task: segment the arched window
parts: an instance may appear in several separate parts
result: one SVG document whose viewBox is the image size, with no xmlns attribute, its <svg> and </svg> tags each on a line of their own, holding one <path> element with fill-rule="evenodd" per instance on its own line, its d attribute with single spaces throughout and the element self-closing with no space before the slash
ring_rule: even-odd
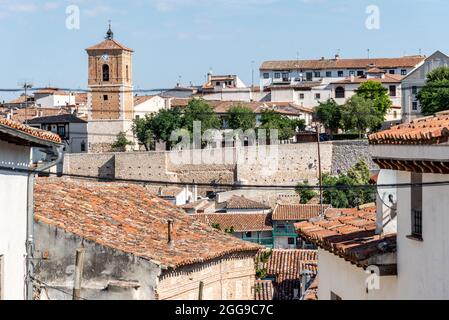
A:
<svg viewBox="0 0 449 320">
<path fill-rule="evenodd" d="M 104 64 L 102 68 L 103 77 L 103 81 L 107 82 L 107 80 L 108 82 L 110 78 L 109 71 L 110 73 L 109 66 L 106 64 Z"/>
<path fill-rule="evenodd" d="M 343 87 L 337 87 L 335 90 L 335 97 L 338 98 L 345 98 L 345 88 Z"/>
</svg>

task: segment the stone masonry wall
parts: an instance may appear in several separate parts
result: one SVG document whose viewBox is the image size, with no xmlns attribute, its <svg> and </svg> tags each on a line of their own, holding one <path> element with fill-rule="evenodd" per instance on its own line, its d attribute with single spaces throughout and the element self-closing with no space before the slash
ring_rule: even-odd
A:
<svg viewBox="0 0 449 320">
<path fill-rule="evenodd" d="M 64 172 L 71 174 L 81 174 L 111 178 L 162 181 L 228 184 L 240 183 L 245 184 L 293 184 L 305 180 L 316 181 L 318 174 L 317 143 L 305 143 L 303 144 L 289 144 L 276 146 L 272 149 L 253 147 L 238 149 L 231 148 L 227 149 L 215 150 L 164 152 L 143 152 L 92 154 L 66 154 L 64 161 Z M 343 141 L 321 143 L 321 162 L 323 172 L 335 174 L 339 171 L 344 172 L 361 158 L 367 160 L 372 170 L 378 169 L 372 161 L 367 143 L 363 141 Z M 220 158 L 225 161 L 216 161 Z"/>
</svg>

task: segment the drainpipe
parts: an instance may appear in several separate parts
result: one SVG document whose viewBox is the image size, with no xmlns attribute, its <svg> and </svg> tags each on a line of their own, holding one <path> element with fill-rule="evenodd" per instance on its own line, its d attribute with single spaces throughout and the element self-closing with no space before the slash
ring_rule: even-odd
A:
<svg viewBox="0 0 449 320">
<path fill-rule="evenodd" d="M 52 155 L 56 155 L 57 159 L 46 163 L 32 171 L 28 174 L 27 197 L 27 221 L 26 260 L 26 300 L 33 300 L 33 288 L 34 266 L 33 260 L 34 258 L 34 244 L 35 246 L 34 237 L 34 185 L 35 175 L 61 163 L 63 158 L 63 146 L 53 146 L 47 154 L 47 158 Z"/>
</svg>

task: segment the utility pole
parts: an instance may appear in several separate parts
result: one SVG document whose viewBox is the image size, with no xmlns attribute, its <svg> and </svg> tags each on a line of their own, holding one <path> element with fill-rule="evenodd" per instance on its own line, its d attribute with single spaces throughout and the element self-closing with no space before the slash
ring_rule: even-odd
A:
<svg viewBox="0 0 449 320">
<path fill-rule="evenodd" d="M 199 301 L 203 300 L 203 296 L 204 282 L 202 281 L 200 281 L 199 285 L 199 289 L 198 300 L 201 300 Z"/>
<path fill-rule="evenodd" d="M 28 99 L 27 95 L 28 89 L 30 89 L 34 86 L 29 82 L 25 81 L 25 82 L 21 84 L 22 88 L 24 89 L 25 101 L 25 119 L 24 123 L 27 124 L 28 124 L 27 114 L 28 110 Z"/>
<path fill-rule="evenodd" d="M 319 178 L 319 182 L 320 202 L 320 214 L 322 217 L 324 213 L 323 210 L 323 195 L 322 172 L 321 163 L 320 144 L 320 125 L 317 123 L 316 127 L 317 137 L 318 160 Z"/>
<path fill-rule="evenodd" d="M 79 248 L 81 249 L 77 249 L 76 253 L 75 274 L 73 293 L 73 300 L 80 300 L 81 298 L 81 286 L 83 274 L 84 258 L 85 253 L 85 249 L 83 248 Z"/>
</svg>

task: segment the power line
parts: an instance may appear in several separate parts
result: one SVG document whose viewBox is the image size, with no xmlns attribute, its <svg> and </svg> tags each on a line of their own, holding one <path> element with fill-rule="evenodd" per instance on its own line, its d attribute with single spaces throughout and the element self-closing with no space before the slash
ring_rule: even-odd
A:
<svg viewBox="0 0 449 320">
<path fill-rule="evenodd" d="M 47 172 L 44 174 L 55 175 L 59 177 L 66 177 L 86 179 L 107 182 L 126 182 L 153 185 L 163 185 L 190 186 L 224 188 L 251 189 L 259 189 L 276 190 L 280 189 L 291 190 L 319 190 L 321 188 L 328 190 L 372 189 L 372 190 L 376 188 L 380 189 L 399 188 L 423 187 L 444 186 L 449 185 L 449 181 L 439 181 L 415 183 L 398 183 L 375 185 L 368 184 L 354 185 L 343 184 L 337 185 L 324 185 L 320 186 L 304 185 L 274 185 L 270 184 L 262 185 L 247 185 L 233 184 L 211 183 L 185 182 L 178 182 L 158 180 L 151 180 L 111 177 L 93 176 L 78 174 L 57 173 Z M 13 168 L 0 166 L 0 170 L 12 172 L 29 173 L 36 173 L 33 169 Z"/>
<path fill-rule="evenodd" d="M 41 280 L 37 279 L 33 277 L 31 277 L 32 280 L 40 284 L 40 285 L 44 285 L 45 287 L 50 288 L 54 290 L 58 291 L 67 295 L 73 298 L 73 294 L 62 289 L 53 285 L 50 285 L 46 283 Z M 77 297 L 82 300 L 86 300 L 87 301 L 88 299 L 81 297 Z"/>
</svg>

